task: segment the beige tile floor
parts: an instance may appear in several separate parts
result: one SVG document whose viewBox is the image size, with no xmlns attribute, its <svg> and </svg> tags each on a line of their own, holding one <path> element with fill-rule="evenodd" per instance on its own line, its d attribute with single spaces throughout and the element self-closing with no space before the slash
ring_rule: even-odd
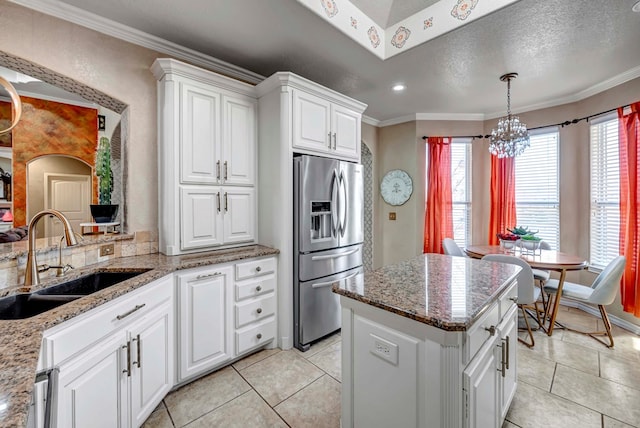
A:
<svg viewBox="0 0 640 428">
<path fill-rule="evenodd" d="M 229 366 L 170 393 L 147 420 L 145 427 L 305 427 L 340 427 L 340 363 L 341 339 L 338 333 L 313 346 L 305 354 L 295 350 L 263 350 Z M 640 337 L 622 329 L 614 327 L 615 349 L 609 349 L 590 338 L 570 331 L 558 330 L 550 338 L 542 332 L 535 332 L 536 345 L 532 350 L 519 343 L 518 354 L 518 389 L 503 428 L 523 427 L 599 428 L 640 427 Z M 559 320 L 575 327 L 597 328 L 599 322 L 596 318 L 579 310 L 561 307 Z"/>
</svg>

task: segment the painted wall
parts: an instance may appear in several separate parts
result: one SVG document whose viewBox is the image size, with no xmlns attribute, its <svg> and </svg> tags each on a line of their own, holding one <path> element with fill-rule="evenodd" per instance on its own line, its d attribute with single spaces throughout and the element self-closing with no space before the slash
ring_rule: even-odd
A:
<svg viewBox="0 0 640 428">
<path fill-rule="evenodd" d="M 422 239 L 424 228 L 425 176 L 423 135 L 465 135 L 488 134 L 497 123 L 497 119 L 482 122 L 464 121 L 421 121 L 380 128 L 378 147 L 380 168 L 379 179 L 390 169 L 399 168 L 408 172 L 414 180 L 414 192 L 410 200 L 401 207 L 392 207 L 383 202 L 378 212 L 381 232 L 375 242 L 383 248 L 381 264 L 385 265 L 412 257 L 422 252 Z M 560 128 L 560 207 L 561 251 L 589 259 L 589 233 L 590 189 L 589 124 L 585 122 Z M 530 128 L 561 122 L 597 113 L 631 103 L 640 99 L 640 77 L 587 99 L 565 105 L 518 114 Z M 490 158 L 487 139 L 473 141 L 472 150 L 472 212 L 473 244 L 487 244 L 488 236 L 489 208 Z M 568 274 L 567 280 L 590 285 L 597 274 L 585 270 Z M 640 326 L 640 320 L 622 311 L 618 301 L 608 308 L 610 313 Z M 397 221 L 388 220 L 389 211 L 397 212 Z"/>
<path fill-rule="evenodd" d="M 4 29 L 0 34 L 0 45 L 5 52 L 29 60 L 105 93 L 128 105 L 127 113 L 129 118 L 125 171 L 131 171 L 125 179 L 127 214 L 126 222 L 129 232 L 157 230 L 157 162 L 156 81 L 149 69 L 155 58 L 162 56 L 155 52 L 37 12 L 0 0 L 0 27 Z"/>
</svg>

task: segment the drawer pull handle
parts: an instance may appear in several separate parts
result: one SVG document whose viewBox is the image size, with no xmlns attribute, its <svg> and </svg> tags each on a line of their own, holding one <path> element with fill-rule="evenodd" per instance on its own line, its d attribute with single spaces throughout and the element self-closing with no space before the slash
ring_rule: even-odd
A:
<svg viewBox="0 0 640 428">
<path fill-rule="evenodd" d="M 132 309 L 124 313 L 124 314 L 118 315 L 115 317 L 119 320 L 121 320 L 142 308 L 147 305 L 145 304 L 140 304 L 142 305 L 137 305 Z"/>
<path fill-rule="evenodd" d="M 257 339 L 261 339 L 262 338 L 262 334 L 260 333 L 259 333 L 256 335 Z"/>
<path fill-rule="evenodd" d="M 255 272 L 260 272 L 261 271 L 261 267 L 259 266 L 257 266 L 255 270 L 257 271 Z"/>
<path fill-rule="evenodd" d="M 493 326 L 488 327 L 490 328 L 485 327 L 485 330 L 489 332 L 490 336 L 494 336 L 496 332 L 496 330 L 495 326 L 491 325 Z"/>
<path fill-rule="evenodd" d="M 201 274 L 196 277 L 197 280 L 208 278 L 216 276 L 221 275 L 221 272 L 215 272 L 213 273 L 205 274 Z"/>
<path fill-rule="evenodd" d="M 263 289 L 262 288 L 259 284 L 256 288 L 256 291 L 259 292 Z"/>
<path fill-rule="evenodd" d="M 508 299 L 517 304 L 517 299 L 518 301 L 517 297 L 511 297 Z"/>
<path fill-rule="evenodd" d="M 262 309 L 261 308 L 257 308 L 256 312 L 259 314 L 262 313 Z"/>
</svg>

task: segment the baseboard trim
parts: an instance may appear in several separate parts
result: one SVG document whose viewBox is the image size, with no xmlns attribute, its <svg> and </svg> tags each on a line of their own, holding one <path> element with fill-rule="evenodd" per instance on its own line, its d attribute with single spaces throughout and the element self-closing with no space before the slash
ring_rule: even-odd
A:
<svg viewBox="0 0 640 428">
<path fill-rule="evenodd" d="M 559 304 L 566 306 L 579 309 L 597 317 L 600 318 L 600 314 L 599 310 L 595 307 L 588 305 L 575 301 L 567 299 L 561 299 Z M 625 329 L 637 335 L 640 335 L 640 326 L 632 323 L 616 316 L 608 313 L 609 318 L 612 324 Z"/>
</svg>

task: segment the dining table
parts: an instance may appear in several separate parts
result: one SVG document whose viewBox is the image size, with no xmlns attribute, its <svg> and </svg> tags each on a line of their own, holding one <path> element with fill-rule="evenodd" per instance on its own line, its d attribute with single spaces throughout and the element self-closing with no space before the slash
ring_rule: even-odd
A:
<svg viewBox="0 0 640 428">
<path fill-rule="evenodd" d="M 567 271 L 573 271 L 582 270 L 588 267 L 588 263 L 585 259 L 578 256 L 552 250 L 538 249 L 534 251 L 528 251 L 518 248 L 506 249 L 499 245 L 473 245 L 465 248 L 464 251 L 470 257 L 480 259 L 486 255 L 491 254 L 500 254 L 516 256 L 524 260 L 533 268 L 559 272 L 560 276 L 557 290 L 550 316 L 549 324 L 546 330 L 547 334 L 551 337 L 555 324 L 559 306 L 560 298 Z"/>
</svg>

